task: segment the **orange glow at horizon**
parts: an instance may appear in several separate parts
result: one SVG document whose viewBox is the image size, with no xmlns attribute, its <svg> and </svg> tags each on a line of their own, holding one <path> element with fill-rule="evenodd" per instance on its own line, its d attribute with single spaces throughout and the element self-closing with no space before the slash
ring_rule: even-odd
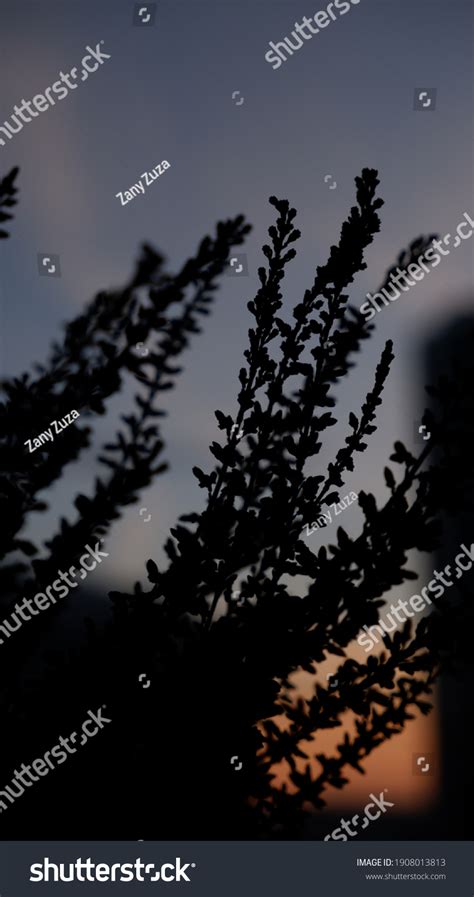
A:
<svg viewBox="0 0 474 897">
<path fill-rule="evenodd" d="M 436 803 L 440 785 L 439 762 L 424 774 L 417 770 L 416 758 L 431 754 L 436 758 L 439 754 L 439 714 L 436 704 L 436 691 L 423 698 L 434 706 L 429 715 L 425 716 L 415 707 L 409 709 L 414 717 L 399 735 L 395 735 L 374 750 L 361 764 L 365 771 L 364 775 L 347 765 L 342 772 L 348 783 L 343 789 L 327 788 L 322 795 L 327 804 L 326 810 L 361 808 L 367 801 L 371 792 L 377 794 L 388 788 L 387 797 L 395 802 L 394 812 L 424 812 Z M 345 733 L 355 734 L 353 715 L 349 711 L 347 720 L 338 727 L 318 732 L 316 740 L 304 743 L 303 749 L 308 751 L 310 761 L 296 758 L 296 766 L 300 772 L 309 761 L 312 774 L 317 776 L 322 768 L 314 755 L 321 753 L 331 756 L 337 756 L 336 747 L 343 739 Z M 295 694 L 310 698 L 313 694 L 315 676 L 302 672 L 296 675 L 293 680 L 297 687 Z M 290 768 L 286 760 L 274 766 L 274 786 L 281 787 L 284 783 L 290 792 L 296 790 L 289 778 Z M 326 686 L 326 676 L 336 671 L 338 662 L 335 657 L 318 666 L 317 680 Z M 278 725 L 285 729 L 285 716 L 277 720 Z M 357 657 L 356 649 L 348 652 L 348 656 Z"/>
</svg>

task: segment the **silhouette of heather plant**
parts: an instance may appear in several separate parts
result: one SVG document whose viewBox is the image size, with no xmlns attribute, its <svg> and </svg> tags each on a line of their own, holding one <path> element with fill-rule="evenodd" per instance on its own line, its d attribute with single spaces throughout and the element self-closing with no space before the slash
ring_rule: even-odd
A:
<svg viewBox="0 0 474 897">
<path fill-rule="evenodd" d="M 147 387 L 144 395 L 135 395 L 136 411 L 121 418 L 125 426 L 115 442 L 105 446 L 97 460 L 111 472 L 107 480 L 96 480 L 95 492 L 90 498 L 80 495 L 75 503 L 81 517 L 74 525 L 62 520 L 61 530 L 46 545 L 54 555 L 72 560 L 96 526 L 105 532 L 111 521 L 118 517 L 120 508 L 135 501 L 138 491 L 150 483 L 154 476 L 166 469 L 166 464 L 155 464 L 164 447 L 157 418 L 165 414 L 154 406 L 158 394 L 173 387 L 181 368 L 175 362 L 189 344 L 191 334 L 200 333 L 199 316 L 208 314 L 217 278 L 224 269 L 231 246 L 240 244 L 249 229 L 240 215 L 237 219 L 217 223 L 216 237 L 203 239 L 196 255 L 175 276 L 163 272 L 164 257 L 145 244 L 132 278 L 122 290 L 99 293 L 82 314 L 67 325 L 62 344 L 54 344 L 49 363 L 35 366 L 39 376 L 35 379 L 29 374 L 1 382 L 6 401 L 0 405 L 1 470 L 0 507 L 7 528 L 0 558 L 17 549 L 34 556 L 37 547 L 16 538 L 28 512 L 43 510 L 48 506 L 36 496 L 59 477 L 65 466 L 90 444 L 90 427 L 79 424 L 67 429 L 58 441 L 36 451 L 34 457 L 24 448 L 23 441 L 42 431 L 52 419 L 58 419 L 75 407 L 85 419 L 105 412 L 104 401 L 119 390 L 127 371 Z M 0 204 L 11 205 L 13 192 L 14 169 L 0 184 Z M 33 562 L 35 578 L 46 576 L 56 568 L 48 560 Z M 135 345 L 156 335 L 147 357 L 136 356 Z M 146 289 L 146 297 L 140 295 L 141 287 Z"/>
<path fill-rule="evenodd" d="M 99 633 L 90 621 L 87 641 L 73 653 L 51 655 L 48 669 L 8 704 L 13 733 L 4 749 L 10 760 L 18 755 L 18 745 L 28 738 L 39 748 L 37 730 L 56 731 L 98 700 L 105 702 L 115 725 L 75 760 L 74 773 L 64 770 L 49 779 L 49 836 L 66 829 L 69 836 L 107 837 L 188 838 L 248 837 L 299 832 L 307 808 L 322 809 L 328 787 L 344 787 L 348 765 L 362 772 L 364 759 L 387 739 L 400 732 L 416 711 L 428 712 L 433 681 L 451 663 L 450 647 L 464 607 L 441 604 L 413 630 L 410 622 L 385 641 L 383 652 L 361 664 L 345 653 L 364 624 L 376 623 L 384 593 L 417 575 L 408 566 L 408 551 L 432 552 L 439 543 L 442 530 L 437 516 L 448 494 L 452 513 L 462 506 L 464 489 L 447 453 L 447 433 L 462 412 L 464 399 L 458 385 L 444 380 L 433 392 L 439 410 L 424 413 L 433 437 L 417 458 L 399 441 L 390 459 L 401 471 L 383 470 L 389 497 L 379 508 L 372 494 L 359 490 L 362 531 L 352 539 L 340 525 L 335 540 L 314 553 L 302 537 L 302 528 L 326 504 L 340 500 L 340 491 L 371 436 L 393 358 L 392 343 L 387 341 L 359 412 L 350 412 L 345 441 L 325 470 L 310 475 L 306 463 L 320 453 L 325 431 L 334 425 L 335 388 L 350 371 L 354 355 L 373 329 L 349 302 L 348 290 L 357 274 L 365 269 L 364 254 L 380 227 L 377 171 L 364 169 L 356 181 L 356 201 L 325 264 L 317 267 L 314 282 L 294 308 L 292 322 L 280 317 L 282 280 L 300 234 L 294 225 L 296 213 L 286 200 L 269 199 L 278 214 L 263 250 L 268 265 L 259 269 L 260 288 L 247 307 L 253 317 L 234 417 L 219 410 L 215 414 L 224 438 L 209 447 L 217 463 L 209 473 L 193 468 L 206 497 L 203 510 L 183 515 L 165 544 L 169 564 L 161 572 L 153 560 L 148 561 L 149 591 L 137 583 L 133 594 L 113 592 L 114 621 Z M 230 242 L 241 242 L 248 228 L 239 217 L 197 259 L 174 279 L 161 276 L 161 259 L 147 252 L 148 268 L 121 293 L 122 313 L 133 311 L 142 328 L 115 320 L 105 326 L 102 302 L 86 313 L 86 323 L 74 323 L 39 380 L 44 396 L 60 372 L 64 397 L 88 381 L 87 352 L 92 347 L 103 361 L 105 390 L 120 388 L 117 365 L 141 376 L 143 365 L 128 348 L 160 323 L 159 350 L 150 358 L 149 401 L 136 400 L 147 414 L 155 391 L 179 371 L 169 369 L 169 359 L 182 349 L 216 271 L 221 272 Z M 93 500 L 77 498 L 81 521 L 62 530 L 49 545 L 56 559 L 69 551 L 83 524 L 108 523 L 159 470 L 152 465 L 162 446 L 154 430 L 151 451 L 136 417 L 131 417 L 127 444 L 119 437 L 102 458 L 113 471 L 106 490 L 98 488 Z M 337 689 L 324 687 L 315 678 L 312 698 L 294 697 L 293 675 L 300 670 L 313 674 L 330 655 L 340 658 Z M 32 827 L 42 818 L 38 797 L 30 794 L 9 810 L 9 829 L 24 831 L 26 811 Z M 331 757 L 317 752 L 317 732 L 346 725 L 348 711 L 354 718 Z M 194 305 L 173 324 L 167 317 L 168 300 L 183 304 L 184 287 L 196 282 Z M 415 240 L 400 256 L 405 267 L 427 249 L 432 236 Z M 285 759 L 292 788 L 274 784 L 274 765 Z M 8 384 L 10 405 L 23 402 L 33 389 Z M 107 334 L 115 324 L 114 349 L 124 326 L 124 348 L 113 356 Z M 153 685 L 146 693 L 137 688 L 137 676 L 146 669 Z M 41 582 L 53 568 L 51 559 L 33 566 Z M 144 309 L 135 295 L 138 286 L 148 286 L 150 302 Z M 71 448 L 48 474 L 52 480 L 73 456 Z M 90 803 L 100 782 L 101 799 L 90 819 Z M 129 458 L 143 462 L 140 477 L 128 466 Z M 244 769 L 236 774 L 229 762 L 237 754 Z M 28 481 L 27 501 L 43 486 Z M 425 463 L 436 445 L 441 454 L 430 467 Z M 16 533 L 29 506 L 21 505 Z M 36 477 L 45 477 L 43 456 Z"/>
</svg>

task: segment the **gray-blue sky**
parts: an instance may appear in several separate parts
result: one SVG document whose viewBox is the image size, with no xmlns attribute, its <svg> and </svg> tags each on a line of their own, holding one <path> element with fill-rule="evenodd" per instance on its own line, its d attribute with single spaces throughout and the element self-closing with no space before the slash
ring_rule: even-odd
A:
<svg viewBox="0 0 474 897">
<path fill-rule="evenodd" d="M 63 100 L 37 118 L 0 149 L 0 175 L 20 164 L 20 198 L 10 239 L 1 246 L 2 326 L 2 372 L 15 375 L 44 356 L 62 321 L 79 312 L 95 291 L 124 282 L 143 239 L 158 246 L 176 269 L 219 218 L 244 212 L 255 227 L 246 245 L 250 277 L 240 280 L 224 277 L 215 310 L 185 358 L 185 372 L 168 401 L 171 413 L 164 426 L 171 468 L 124 517 L 110 540 L 111 563 L 101 571 L 110 586 L 142 576 L 144 558 L 161 556 L 160 546 L 177 515 L 202 501 L 190 468 L 196 463 L 206 469 L 212 460 L 206 448 L 216 432 L 214 408 L 234 413 L 237 376 L 250 319 L 246 304 L 256 289 L 260 250 L 273 215 L 267 196 L 287 197 L 297 209 L 302 238 L 285 284 L 288 309 L 312 280 L 315 265 L 323 261 L 354 198 L 353 179 L 365 165 L 379 169 L 383 199 L 382 230 L 367 256 L 368 268 L 353 286 L 352 299 L 359 306 L 367 290 L 375 290 L 399 250 L 420 233 L 453 231 L 465 211 L 474 212 L 472 165 L 473 128 L 472 3 L 461 0 L 366 0 L 311 39 L 275 72 L 264 58 L 269 43 L 290 34 L 296 22 L 324 7 L 318 0 L 198 3 L 194 0 L 158 1 L 156 23 L 152 28 L 133 27 L 129 0 L 23 3 L 2 2 L 1 56 L 4 74 L 0 88 L 0 124 L 9 117 L 15 104 L 34 96 L 81 60 L 87 46 L 99 43 L 112 58 Z M 421 392 L 418 384 L 421 343 L 443 318 L 472 303 L 473 240 L 462 244 L 410 292 L 376 317 L 377 330 L 352 376 L 342 387 L 340 412 L 356 409 L 364 397 L 384 339 L 393 338 L 397 357 L 381 416 L 382 425 L 347 489 L 382 489 L 381 469 L 395 437 L 411 438 Z M 61 513 L 76 515 L 71 502 L 78 489 L 89 491 L 95 454 L 91 452 L 55 486 L 51 511 L 44 515 L 47 529 Z M 172 167 L 142 195 L 123 208 L 115 196 L 164 158 Z M 35 254 L 43 250 L 61 254 L 62 278 L 39 278 Z M 413 112 L 414 87 L 437 87 L 437 110 Z M 98 421 L 98 435 L 110 434 L 129 395 L 113 401 L 109 418 Z M 152 512 L 153 522 L 145 525 L 137 512 L 144 505 Z M 46 532 L 38 514 L 29 526 L 32 533 Z M 230 96 L 238 89 L 246 101 L 237 107 Z M 338 183 L 334 191 L 323 180 L 329 172 Z M 350 509 L 351 525 L 357 530 L 357 511 Z M 333 440 L 344 437 L 344 426 L 335 429 Z"/>
</svg>

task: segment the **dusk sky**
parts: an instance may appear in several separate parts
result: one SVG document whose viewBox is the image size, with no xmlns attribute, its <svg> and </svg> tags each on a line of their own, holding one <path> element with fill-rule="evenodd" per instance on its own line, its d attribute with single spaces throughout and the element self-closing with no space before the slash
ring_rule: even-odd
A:
<svg viewBox="0 0 474 897">
<path fill-rule="evenodd" d="M 163 543 L 178 515 L 202 506 L 202 494 L 190 469 L 195 463 L 207 471 L 213 462 L 207 446 L 217 433 L 214 409 L 236 414 L 237 375 L 252 319 L 245 305 L 259 287 L 256 271 L 274 212 L 267 199 L 272 193 L 296 206 L 302 236 L 284 282 L 287 312 L 312 282 L 316 265 L 323 264 L 355 197 L 354 178 L 364 166 L 379 169 L 382 229 L 366 256 L 368 268 L 354 283 L 350 300 L 359 307 L 368 290 L 375 291 L 400 250 L 419 234 L 454 232 L 465 212 L 474 217 L 473 164 L 473 76 L 473 6 L 466 0 L 362 0 L 307 42 L 276 70 L 264 59 L 270 43 L 282 40 L 305 17 L 327 7 L 319 0 L 157 1 L 154 26 L 133 26 L 133 3 L 123 0 L 34 3 L 3 0 L 0 48 L 5 76 L 0 84 L 0 125 L 12 115 L 14 105 L 43 91 L 98 44 L 111 58 L 60 102 L 34 119 L 0 149 L 0 177 L 19 164 L 19 204 L 9 228 L 12 237 L 1 242 L 1 375 L 18 375 L 45 357 L 52 340 L 60 337 L 62 323 L 78 314 L 97 291 L 125 283 L 144 240 L 167 255 L 170 270 L 176 270 L 219 220 L 243 212 L 254 227 L 245 246 L 249 277 L 223 277 L 214 310 L 183 359 L 185 370 L 166 402 L 171 414 L 164 422 L 165 454 L 172 468 L 126 510 L 108 540 L 110 559 L 96 575 L 105 588 L 126 587 L 144 576 L 144 562 L 151 555 L 160 563 Z M 369 489 L 381 498 L 385 493 L 382 470 L 396 438 L 412 443 L 415 423 L 422 414 L 422 350 L 429 336 L 461 310 L 473 309 L 473 236 L 444 258 L 423 280 L 375 317 L 376 330 L 349 378 L 340 384 L 339 420 L 318 463 L 323 462 L 346 435 L 348 411 L 358 409 L 373 381 L 373 372 L 385 340 L 393 338 L 396 357 L 380 414 L 380 427 L 347 484 L 347 492 Z M 78 490 L 91 493 L 98 446 L 115 431 L 119 414 L 130 408 L 132 389 L 111 401 L 109 415 L 98 420 L 94 447 L 55 484 L 50 511 L 31 519 L 27 531 L 38 540 L 52 533 L 59 514 L 75 519 L 74 498 Z M 171 167 L 142 194 L 122 208 L 117 196 L 165 158 Z M 62 277 L 39 277 L 37 263 L 37 252 L 60 254 Z M 436 109 L 414 111 L 415 88 L 437 89 Z M 344 527 L 357 534 L 361 519 L 356 503 L 346 513 Z M 141 506 L 153 515 L 148 525 L 138 513 Z M 231 97 L 235 90 L 245 99 L 240 106 Z M 399 597 L 414 593 L 409 588 L 396 590 Z M 334 189 L 324 179 L 329 174 L 337 182 Z"/>
<path fill-rule="evenodd" d="M 133 3 L 121 1 L 2 4 L 2 61 L 9 74 L 0 87 L 0 124 L 12 114 L 14 105 L 39 93 L 82 60 L 86 46 L 100 45 L 111 57 L 64 99 L 37 117 L 0 150 L 1 173 L 20 164 L 20 199 L 9 239 L 2 244 L 2 372 L 16 375 L 45 355 L 62 322 L 77 314 L 98 289 L 121 285 L 128 276 L 141 242 L 146 239 L 168 255 L 170 269 L 176 269 L 220 218 L 243 212 L 254 226 L 246 246 L 249 276 L 241 279 L 224 277 L 213 314 L 185 358 L 186 370 L 170 400 L 172 412 L 164 428 L 172 467 L 114 529 L 117 559 L 104 576 L 134 578 L 141 573 L 144 558 L 156 551 L 176 517 L 202 500 L 190 467 L 209 464 L 208 445 L 216 433 L 215 408 L 235 413 L 236 378 L 250 320 L 246 305 L 257 286 L 256 270 L 273 213 L 267 198 L 274 193 L 296 205 L 302 237 L 285 283 L 289 308 L 312 280 L 316 264 L 323 262 L 354 199 L 354 178 L 365 165 L 379 169 L 384 205 L 381 232 L 367 254 L 368 269 L 355 283 L 351 299 L 360 306 L 367 290 L 375 290 L 399 250 L 420 233 L 453 231 L 465 211 L 474 212 L 472 165 L 473 80 L 464 76 L 472 67 L 472 5 L 468 2 L 364 0 L 307 42 L 276 71 L 264 58 L 270 43 L 284 39 L 299 21 L 323 7 L 302 2 L 214 3 L 158 2 L 154 26 L 133 26 Z M 396 436 L 410 438 L 418 411 L 420 347 L 430 330 L 461 307 L 472 306 L 472 242 L 465 242 L 410 291 L 376 317 L 376 333 L 350 380 L 342 383 L 340 411 L 356 408 L 365 393 L 384 339 L 394 339 L 397 356 L 387 393 L 380 427 L 349 488 L 380 484 L 379 466 Z M 94 457 L 91 452 L 56 485 L 52 520 L 67 510 L 78 487 L 88 489 Z M 164 159 L 172 165 L 147 191 L 123 207 L 115 196 Z M 37 275 L 37 252 L 59 253 L 63 276 L 51 279 Z M 436 110 L 413 111 L 416 87 L 437 87 Z M 97 429 L 109 433 L 129 399 L 121 395 Z M 146 505 L 155 525 L 143 523 L 137 511 Z M 245 101 L 239 106 L 231 98 L 237 89 Z M 323 179 L 328 173 L 337 181 L 335 190 Z M 31 530 L 44 527 L 37 514 Z"/>
</svg>

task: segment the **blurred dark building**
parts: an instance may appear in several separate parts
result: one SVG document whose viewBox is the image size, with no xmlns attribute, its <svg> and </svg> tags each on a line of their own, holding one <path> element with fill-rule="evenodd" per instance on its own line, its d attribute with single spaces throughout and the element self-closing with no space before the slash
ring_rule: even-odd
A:
<svg viewBox="0 0 474 897">
<path fill-rule="evenodd" d="M 451 505 L 449 494 L 443 514 L 444 532 L 441 546 L 432 564 L 438 571 L 447 564 L 452 564 L 463 543 L 469 550 L 474 544 L 474 387 L 472 373 L 474 366 L 474 314 L 457 317 L 428 341 L 425 356 L 426 381 L 434 385 L 440 377 L 447 377 L 453 383 L 450 413 L 454 419 L 441 436 L 449 459 L 454 493 L 457 486 L 463 497 L 464 506 Z M 442 787 L 440 809 L 444 838 L 457 839 L 469 839 L 473 837 L 474 776 L 472 763 L 474 692 L 473 624 L 474 567 L 455 582 L 446 597 L 456 606 L 463 597 L 469 602 L 468 617 L 462 625 L 455 625 L 452 638 L 453 674 L 442 677 L 438 691 L 440 711 L 439 755 Z"/>
</svg>

